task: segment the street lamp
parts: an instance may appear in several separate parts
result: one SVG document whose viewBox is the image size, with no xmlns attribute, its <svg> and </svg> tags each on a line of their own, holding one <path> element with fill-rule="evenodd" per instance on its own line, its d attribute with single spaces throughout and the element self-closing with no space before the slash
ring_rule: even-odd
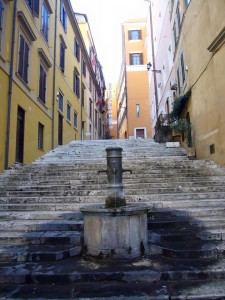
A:
<svg viewBox="0 0 225 300">
<path fill-rule="evenodd" d="M 152 13 L 151 6 L 152 4 L 150 0 L 143 0 L 149 2 L 149 7 L 150 25 L 151 40 L 152 52 L 152 63 L 153 64 L 149 63 L 147 65 L 148 72 L 150 70 L 151 66 L 153 66 L 153 70 L 152 71 L 154 75 L 153 77 L 154 79 L 154 86 L 155 98 L 156 112 L 156 116 L 158 120 L 158 97 L 157 84 L 156 73 L 161 73 L 161 70 L 156 70 L 155 65 L 155 58 L 154 47 L 153 30 Z"/>
<path fill-rule="evenodd" d="M 147 64 L 147 70 L 152 72 L 161 73 L 161 70 L 154 70 L 156 69 L 150 70 L 152 65 L 150 62 L 148 63 Z"/>
</svg>

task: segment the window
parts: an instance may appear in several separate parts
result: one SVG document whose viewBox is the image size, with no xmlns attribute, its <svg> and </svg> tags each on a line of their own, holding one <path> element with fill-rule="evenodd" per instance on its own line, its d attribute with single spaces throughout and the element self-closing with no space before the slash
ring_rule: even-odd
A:
<svg viewBox="0 0 225 300">
<path fill-rule="evenodd" d="M 187 8 L 191 0 L 185 0 L 186 6 Z"/>
<path fill-rule="evenodd" d="M 131 30 L 128 32 L 128 36 L 129 40 L 141 40 L 142 38 L 141 34 L 141 30 Z"/>
<path fill-rule="evenodd" d="M 174 43 L 175 48 L 176 48 L 177 40 L 176 26 L 176 25 L 174 22 L 173 29 Z"/>
<path fill-rule="evenodd" d="M 60 5 L 60 20 L 63 26 L 65 33 L 67 30 L 67 15 L 64 4 L 64 0 L 61 0 Z"/>
<path fill-rule="evenodd" d="M 46 83 L 47 75 L 45 70 L 42 65 L 40 65 L 39 82 L 39 98 L 45 105 L 46 101 Z"/>
<path fill-rule="evenodd" d="M 82 106 L 84 106 L 84 98 L 85 100 L 84 92 L 84 88 L 82 85 L 81 99 Z"/>
<path fill-rule="evenodd" d="M 26 0 L 27 4 L 31 10 L 33 14 L 35 14 L 38 18 L 39 14 L 39 0 Z"/>
<path fill-rule="evenodd" d="M 181 91 L 180 86 L 180 80 L 179 67 L 177 70 L 177 75 L 178 89 L 178 90 L 179 95 Z"/>
<path fill-rule="evenodd" d="M 92 101 L 93 100 L 89 99 L 89 116 L 91 120 L 92 118 Z"/>
<path fill-rule="evenodd" d="M 130 55 L 130 65 L 142 65 L 143 63 L 143 54 L 141 53 L 133 53 L 131 54 Z"/>
<path fill-rule="evenodd" d="M 41 31 L 46 41 L 48 41 L 49 37 L 49 13 L 45 3 L 43 3 L 42 6 L 42 22 L 41 27 L 42 25 Z"/>
<path fill-rule="evenodd" d="M 3 17 L 4 9 L 3 2 L 0 0 L 0 51 L 1 49 L 1 45 L 2 35 L 3 21 Z"/>
<path fill-rule="evenodd" d="M 95 111 L 95 126 L 96 130 L 98 126 L 98 113 L 96 109 Z"/>
<path fill-rule="evenodd" d="M 80 48 L 77 40 L 75 37 L 74 44 L 74 53 L 78 61 L 80 61 Z"/>
<path fill-rule="evenodd" d="M 74 70 L 74 85 L 73 90 L 75 94 L 79 97 L 80 95 L 80 83 L 79 76 L 76 70 Z"/>
<path fill-rule="evenodd" d="M 184 61 L 183 54 L 182 52 L 180 59 L 181 65 L 182 78 L 183 84 L 185 81 L 185 72 Z"/>
<path fill-rule="evenodd" d="M 67 120 L 70 121 L 71 121 L 71 107 L 70 103 L 67 103 Z"/>
<path fill-rule="evenodd" d="M 92 79 L 90 75 L 89 78 L 89 90 L 92 91 Z"/>
<path fill-rule="evenodd" d="M 65 69 L 65 46 L 63 42 L 60 42 L 60 68 L 63 73 L 64 73 Z"/>
<path fill-rule="evenodd" d="M 59 92 L 58 95 L 58 107 L 59 111 L 63 113 L 63 106 L 64 98 L 61 92 Z"/>
<path fill-rule="evenodd" d="M 19 49 L 19 60 L 18 69 L 18 73 L 23 80 L 27 83 L 28 83 L 28 71 L 29 63 L 28 65 L 29 57 L 29 45 L 27 41 L 25 39 L 22 34 L 20 34 Z"/>
<path fill-rule="evenodd" d="M 136 104 L 136 117 L 139 118 L 140 118 L 140 105 L 138 104 Z"/>
<path fill-rule="evenodd" d="M 84 76 L 85 78 L 86 76 L 86 65 L 84 59 L 82 59 L 82 73 Z"/>
<path fill-rule="evenodd" d="M 40 123 L 38 123 L 38 148 L 42 150 L 43 150 L 44 142 L 44 125 Z"/>
<path fill-rule="evenodd" d="M 181 25 L 180 14 L 179 3 L 178 3 L 176 11 L 177 18 L 178 28 L 178 32 L 180 32 Z"/>
<path fill-rule="evenodd" d="M 74 112 L 74 127 L 77 128 L 78 122 L 78 116 L 76 112 Z"/>
</svg>

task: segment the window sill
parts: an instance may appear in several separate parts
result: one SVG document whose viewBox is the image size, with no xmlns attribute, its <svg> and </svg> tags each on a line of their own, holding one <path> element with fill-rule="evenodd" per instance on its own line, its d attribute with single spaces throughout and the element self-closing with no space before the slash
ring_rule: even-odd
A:
<svg viewBox="0 0 225 300">
<path fill-rule="evenodd" d="M 45 152 L 43 148 L 38 147 L 38 151 L 39 150 L 43 152 Z"/>
<path fill-rule="evenodd" d="M 49 108 L 46 106 L 46 102 L 45 104 L 38 96 L 37 99 L 39 102 L 40 104 L 41 102 L 41 105 L 45 107 L 47 109 Z"/>
<path fill-rule="evenodd" d="M 71 121 L 67 119 L 68 120 L 66 120 L 69 125 L 72 125 Z"/>
<path fill-rule="evenodd" d="M 16 72 L 16 75 L 18 78 L 23 84 L 23 86 L 24 84 L 26 88 L 30 91 L 31 91 L 31 89 L 28 84 L 29 83 L 26 83 L 24 79 L 20 76 L 18 72 Z"/>
</svg>

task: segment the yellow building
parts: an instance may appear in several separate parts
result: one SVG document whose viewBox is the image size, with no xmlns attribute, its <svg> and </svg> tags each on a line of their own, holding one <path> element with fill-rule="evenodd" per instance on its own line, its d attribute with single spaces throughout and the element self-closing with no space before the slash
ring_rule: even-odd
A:
<svg viewBox="0 0 225 300">
<path fill-rule="evenodd" d="M 147 49 L 145 46 L 145 41 L 147 33 L 147 23 L 146 19 L 137 19 L 133 20 L 129 20 L 124 23 L 122 27 L 123 45 L 123 61 L 118 86 L 118 132 L 119 138 L 147 138 L 152 137 L 150 101 L 148 82 L 148 75 L 146 66 L 147 62 Z"/>
<path fill-rule="evenodd" d="M 94 70 L 91 62 L 92 58 L 86 47 L 69 0 L 54 1 L 50 0 L 34 0 L 6 1 L 0 0 L 0 93 L 1 97 L 0 126 L 0 170 L 10 167 L 16 162 L 23 163 L 29 163 L 46 152 L 58 145 L 65 144 L 74 139 L 85 139 L 91 127 L 87 128 L 87 116 L 84 108 L 89 100 L 87 80 L 92 82 L 96 92 L 96 99 L 104 96 L 104 78 L 99 63 Z M 104 133 L 104 124 L 101 114 L 96 116 L 97 120 L 96 138 L 102 138 Z M 100 74 L 97 82 L 95 74 Z"/>
</svg>

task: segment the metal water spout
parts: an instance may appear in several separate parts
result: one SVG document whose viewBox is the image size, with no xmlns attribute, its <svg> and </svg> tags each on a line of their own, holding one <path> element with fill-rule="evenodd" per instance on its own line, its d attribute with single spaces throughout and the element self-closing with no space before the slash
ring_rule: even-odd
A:
<svg viewBox="0 0 225 300">
<path fill-rule="evenodd" d="M 122 175 L 125 172 L 130 172 L 130 174 L 132 174 L 132 170 L 122 168 L 122 153 L 123 149 L 120 147 L 108 147 L 107 149 L 106 147 L 107 157 L 107 170 L 100 170 L 99 169 L 98 174 L 103 172 L 107 173 L 108 183 L 108 194 L 106 199 L 105 200 L 105 204 L 106 208 L 114 208 L 124 206 L 126 205 L 126 202 L 123 190 Z"/>
</svg>

